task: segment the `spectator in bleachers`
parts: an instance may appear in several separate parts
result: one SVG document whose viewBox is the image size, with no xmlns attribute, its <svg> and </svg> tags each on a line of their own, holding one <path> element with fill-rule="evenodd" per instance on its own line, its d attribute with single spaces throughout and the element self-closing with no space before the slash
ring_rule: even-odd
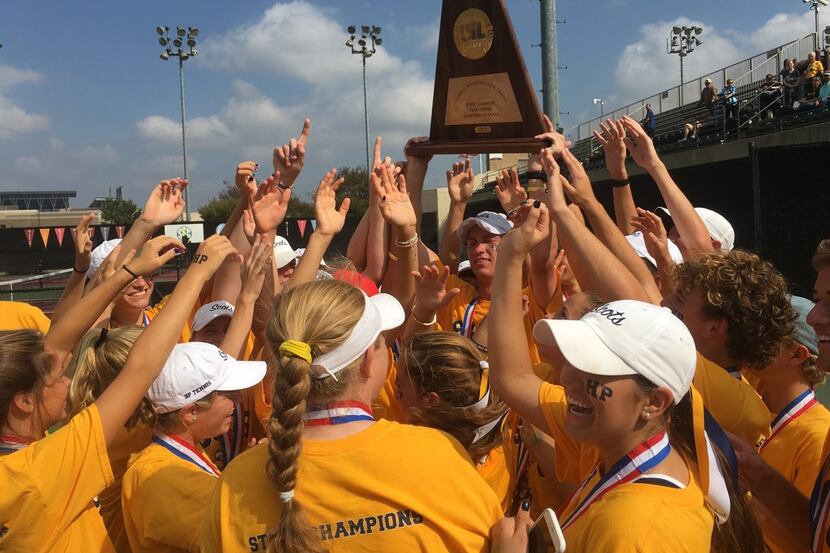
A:
<svg viewBox="0 0 830 553">
<path fill-rule="evenodd" d="M 725 85 L 718 95 L 718 98 L 723 104 L 727 117 L 732 118 L 736 117 L 738 112 L 738 107 L 737 90 L 732 79 L 727 79 Z"/>
<path fill-rule="evenodd" d="M 651 104 L 646 104 L 645 109 L 645 115 L 643 119 L 640 123 L 643 127 L 646 133 L 649 137 L 653 137 L 655 132 L 656 124 L 656 117 L 651 108 Z"/>
<path fill-rule="evenodd" d="M 775 80 L 773 74 L 767 74 L 764 83 L 760 86 L 759 105 L 759 114 L 765 114 L 767 118 L 775 117 L 780 106 L 780 100 L 783 88 L 781 83 Z"/>
<path fill-rule="evenodd" d="M 817 59 L 815 52 L 809 52 L 807 63 L 804 73 L 805 82 L 809 84 L 813 79 L 819 76 L 824 70 L 822 62 Z"/>
<path fill-rule="evenodd" d="M 819 96 L 821 85 L 821 80 L 818 78 L 813 78 L 807 86 L 805 94 L 800 100 L 794 103 L 793 109 L 797 111 L 804 111 L 817 108 L 821 106 L 821 99 L 820 101 Z"/>
<path fill-rule="evenodd" d="M 821 102 L 821 107 L 826 107 L 830 106 L 830 71 L 826 71 L 822 73 L 821 86 L 818 93 L 820 102 Z"/>
<path fill-rule="evenodd" d="M 701 96 L 697 105 L 707 108 L 711 116 L 714 116 L 715 107 L 718 99 L 717 91 L 710 79 L 706 79 L 704 88 L 701 91 Z"/>
<path fill-rule="evenodd" d="M 791 107 L 797 95 L 797 89 L 800 79 L 800 73 L 795 67 L 794 60 L 786 59 L 784 63 L 784 69 L 780 72 L 781 80 L 783 86 L 784 104 L 787 108 Z"/>
<path fill-rule="evenodd" d="M 694 124 L 690 123 L 685 123 L 684 125 L 683 136 L 680 140 L 681 142 L 690 139 L 688 138 L 697 139 L 697 132 L 703 125 L 699 119 L 695 120 Z"/>
</svg>

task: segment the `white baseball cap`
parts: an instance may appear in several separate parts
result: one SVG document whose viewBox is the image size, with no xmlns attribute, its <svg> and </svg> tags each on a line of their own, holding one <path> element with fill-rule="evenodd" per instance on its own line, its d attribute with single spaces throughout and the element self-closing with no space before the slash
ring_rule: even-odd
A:
<svg viewBox="0 0 830 553">
<path fill-rule="evenodd" d="M 93 249 L 91 253 L 91 261 L 86 276 L 88 278 L 92 278 L 95 272 L 114 249 L 123 239 L 118 238 L 103 242 Z"/>
<path fill-rule="evenodd" d="M 734 248 L 735 233 L 733 228 L 726 218 L 714 211 L 706 208 L 696 207 L 695 210 L 698 214 L 709 232 L 710 238 L 719 242 L 723 251 L 730 251 Z M 664 214 L 664 223 L 668 231 L 674 224 L 669 210 L 664 207 L 659 207 L 654 211 L 659 215 Z"/>
<path fill-rule="evenodd" d="M 403 308 L 396 298 L 388 294 L 379 293 L 370 297 L 363 293 L 365 304 L 363 313 L 346 340 L 341 344 L 330 351 L 313 359 L 311 364 L 312 374 L 315 378 L 323 379 L 330 376 L 336 378 L 336 373 L 340 371 L 362 356 L 383 331 L 391 330 L 400 326 L 405 320 L 405 313 Z"/>
<path fill-rule="evenodd" d="M 200 331 L 211 322 L 218 317 L 232 317 L 234 313 L 234 306 L 226 301 L 215 301 L 204 305 L 199 308 L 196 313 L 193 320 L 192 327 L 192 331 Z"/>
<path fill-rule="evenodd" d="M 577 369 L 592 374 L 607 376 L 641 375 L 657 386 L 668 388 L 672 393 L 675 403 L 679 403 L 690 387 L 696 368 L 696 348 L 689 330 L 669 309 L 634 300 L 620 300 L 598 307 L 577 320 L 540 319 L 534 326 L 534 338 L 541 344 L 558 346 L 566 360 Z"/>
<path fill-rule="evenodd" d="M 299 248 L 295 250 L 295 252 L 298 258 L 301 258 L 305 253 L 306 249 L 304 248 Z M 323 267 L 329 267 L 324 258 L 320 260 L 320 266 Z"/>
<path fill-rule="evenodd" d="M 262 361 L 238 361 L 210 343 L 190 342 L 176 345 L 160 373 L 148 391 L 147 396 L 156 407 L 159 413 L 167 413 L 175 411 L 204 398 L 214 391 L 230 391 L 246 389 L 255 385 L 264 378 L 266 371 L 266 363 Z"/>
<path fill-rule="evenodd" d="M 656 269 L 657 265 L 656 261 L 647 250 L 644 237 L 641 231 L 635 231 L 633 234 L 624 236 L 626 239 L 640 257 L 645 259 L 651 263 Z M 681 264 L 683 261 L 682 255 L 678 247 L 670 239 L 668 242 L 668 250 L 671 257 L 675 264 Z"/>
<path fill-rule="evenodd" d="M 277 269 L 281 269 L 299 257 L 299 255 L 292 247 L 286 238 L 280 236 L 276 236 L 274 242 L 274 258 Z"/>
<path fill-rule="evenodd" d="M 513 228 L 513 224 L 507 219 L 506 215 L 490 211 L 483 211 L 472 217 L 465 219 L 460 226 L 458 230 L 458 236 L 463 239 L 473 226 L 478 226 L 490 234 L 499 235 L 503 235 L 509 232 Z"/>
</svg>

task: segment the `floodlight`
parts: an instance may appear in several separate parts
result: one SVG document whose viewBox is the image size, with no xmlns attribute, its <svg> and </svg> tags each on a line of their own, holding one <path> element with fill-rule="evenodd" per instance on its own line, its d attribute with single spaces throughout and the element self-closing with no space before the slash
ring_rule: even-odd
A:
<svg viewBox="0 0 830 553">
<path fill-rule="evenodd" d="M 199 53 L 198 50 L 194 49 L 192 49 L 189 54 L 191 57 L 197 55 Z"/>
<path fill-rule="evenodd" d="M 193 37 L 194 37 L 198 36 L 199 32 L 199 28 L 197 27 L 188 27 L 188 34 Z"/>
<path fill-rule="evenodd" d="M 824 6 L 828 6 L 829 4 L 827 0 L 817 0 L 818 2 Z"/>
<path fill-rule="evenodd" d="M 167 46 L 169 42 L 169 39 L 165 37 L 161 36 L 158 40 L 160 45 L 163 46 Z"/>
<path fill-rule="evenodd" d="M 346 41 L 345 45 L 348 47 L 352 47 L 354 43 L 353 39 L 350 38 L 350 39 Z"/>
<path fill-rule="evenodd" d="M 169 51 L 165 51 L 160 54 L 160 58 L 165 61 L 169 59 Z"/>
<path fill-rule="evenodd" d="M 354 25 L 350 25 L 349 27 L 348 25 L 347 31 L 349 34 L 354 35 L 356 32 L 356 28 Z"/>
<path fill-rule="evenodd" d="M 156 31 L 159 36 L 163 36 L 168 30 L 169 28 L 165 26 L 157 26 L 156 29 Z"/>
<path fill-rule="evenodd" d="M 187 41 L 187 43 L 188 47 L 192 48 L 196 46 L 196 42 L 193 38 L 189 38 Z"/>
<path fill-rule="evenodd" d="M 703 31 L 704 30 L 700 27 L 696 27 L 695 29 L 695 33 L 697 34 L 701 34 Z M 825 0 L 820 0 L 823 1 L 827 1 Z"/>
<path fill-rule="evenodd" d="M 363 35 L 364 34 L 368 34 L 370 31 L 370 27 L 366 25 L 364 25 L 361 27 Z"/>
<path fill-rule="evenodd" d="M 178 48 L 181 48 L 183 44 L 182 40 L 179 38 L 175 38 L 173 41 L 174 46 Z"/>
<path fill-rule="evenodd" d="M 594 98 L 593 100 L 593 104 L 596 105 L 601 103 L 604 101 L 600 98 Z"/>
<path fill-rule="evenodd" d="M 381 27 L 377 26 L 373 26 L 372 29 L 372 33 L 376 35 L 380 35 L 382 30 Z"/>
<path fill-rule="evenodd" d="M 362 38 L 358 40 L 358 45 L 362 47 L 364 47 L 366 46 L 366 42 L 365 39 Z"/>
<path fill-rule="evenodd" d="M 183 61 L 187 59 L 188 59 L 189 55 L 188 53 L 184 52 L 180 52 L 179 55 L 180 59 Z"/>
<path fill-rule="evenodd" d="M 695 38 L 695 46 L 699 46 L 704 42 L 702 41 L 696 37 Z"/>
<path fill-rule="evenodd" d="M 674 26 L 672 30 L 673 33 L 676 34 L 680 34 L 682 30 L 681 27 L 677 26 Z"/>
<path fill-rule="evenodd" d="M 375 44 L 379 46 L 383 44 L 383 40 L 382 38 L 378 38 L 375 40 Z"/>
<path fill-rule="evenodd" d="M 678 37 L 674 36 L 671 41 L 671 46 L 672 48 L 676 48 L 679 46 Z"/>
<path fill-rule="evenodd" d="M 180 37 L 184 37 L 186 33 L 186 30 L 182 27 L 177 27 L 177 35 Z"/>
</svg>

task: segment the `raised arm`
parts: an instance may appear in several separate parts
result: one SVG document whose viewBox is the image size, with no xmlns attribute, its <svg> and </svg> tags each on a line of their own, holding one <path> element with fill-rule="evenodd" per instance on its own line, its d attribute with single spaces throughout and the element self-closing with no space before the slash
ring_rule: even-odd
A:
<svg viewBox="0 0 830 553">
<path fill-rule="evenodd" d="M 562 160 L 568 169 L 570 176 L 570 180 L 560 179 L 563 187 L 568 196 L 587 216 L 595 235 L 626 267 L 635 277 L 647 294 L 651 302 L 657 304 L 661 301 L 662 297 L 654 279 L 642 260 L 625 238 L 594 194 L 590 180 L 582 165 L 569 150 L 565 150 L 562 155 Z"/>
<path fill-rule="evenodd" d="M 78 224 L 75 228 L 75 254 L 72 273 L 59 301 L 54 310 L 51 317 L 52 325 L 63 316 L 69 308 L 77 302 L 83 295 L 86 274 L 91 262 L 92 241 L 88 233 L 89 224 L 95 219 L 95 214 L 88 214 L 82 216 Z"/>
<path fill-rule="evenodd" d="M 226 238 L 215 234 L 200 245 L 188 270 L 179 282 L 164 307 L 143 332 L 131 349 L 124 366 L 117 377 L 95 402 L 99 411 L 106 442 L 110 444 L 160 372 L 177 341 L 201 289 L 227 257 L 236 253 Z M 131 261 L 129 267 L 132 272 L 139 275 L 149 274 L 158 269 L 173 254 L 153 255 L 148 251 Z M 119 271 L 119 282 L 122 288 L 131 279 L 131 275 L 123 276 L 127 271 Z M 93 296 L 105 287 L 106 283 L 92 291 Z"/>
<path fill-rule="evenodd" d="M 684 258 L 714 251 L 713 245 L 707 229 L 691 203 L 673 180 L 665 166 L 657 154 L 651 139 L 637 122 L 624 115 L 622 122 L 628 134 L 624 139 L 625 144 L 635 162 L 650 174 L 659 189 L 667 208 L 670 210 L 672 219 L 682 240 L 684 248 Z"/>
<path fill-rule="evenodd" d="M 386 272 L 389 250 L 389 232 L 385 221 L 380 211 L 380 198 L 371 182 L 371 173 L 367 177 L 367 183 L 369 194 L 369 205 L 367 211 L 367 226 L 365 250 L 366 262 L 364 273 L 367 277 L 378 283 L 382 281 Z M 394 165 L 390 157 L 383 158 L 381 153 L 382 143 L 382 138 L 377 136 L 375 142 L 372 169 L 374 171 L 383 164 L 391 169 Z"/>
<path fill-rule="evenodd" d="M 437 322 L 435 314 L 461 292 L 459 288 L 445 289 L 449 276 L 449 268 L 445 266 L 441 269 L 433 265 L 423 265 L 421 272 L 413 271 L 412 275 L 416 281 L 413 305 L 403 329 L 402 335 L 403 339 L 414 334 L 418 334 L 434 330 Z"/>
<path fill-rule="evenodd" d="M 674 289 L 674 274 L 675 262 L 670 253 L 667 233 L 661 218 L 654 213 L 637 207 L 637 215 L 632 222 L 636 229 L 642 232 L 647 251 L 655 259 L 661 290 L 669 292 Z"/>
<path fill-rule="evenodd" d="M 336 205 L 336 192 L 343 182 L 344 178 L 336 178 L 336 169 L 332 169 L 321 180 L 314 198 L 315 215 L 317 223 L 317 227 L 310 238 L 305 251 L 293 275 L 286 285 L 286 290 L 314 280 L 324 255 L 334 236 L 342 230 L 350 204 L 350 198 L 344 198 L 339 209 Z"/>
<path fill-rule="evenodd" d="M 452 169 L 446 171 L 447 186 L 450 199 L 450 210 L 443 231 L 439 251 L 439 255 L 443 263 L 450 268 L 451 273 L 455 274 L 460 261 L 461 243 L 458 233 L 458 229 L 463 221 L 466 207 L 472 195 L 474 182 L 474 175 L 469 158 L 464 162 L 454 163 Z"/>
<path fill-rule="evenodd" d="M 565 201 L 563 187 L 566 180 L 561 176 L 559 167 L 549 150 L 542 150 L 542 158 L 548 181 L 547 185 L 552 217 L 556 223 L 561 243 L 567 254 L 571 266 L 577 279 L 585 290 L 598 292 L 603 301 L 607 302 L 619 299 L 636 299 L 649 302 L 649 297 L 630 271 L 584 225 L 579 222 Z"/>
<path fill-rule="evenodd" d="M 603 133 L 594 132 L 594 136 L 601 144 L 605 153 L 606 167 L 612 180 L 612 188 L 614 211 L 617 226 L 624 235 L 630 235 L 635 231 L 631 221 L 636 215 L 636 207 L 630 185 L 628 172 L 625 164 L 627 151 L 623 139 L 625 135 L 625 129 L 621 122 L 609 120 L 605 123 L 599 123 Z"/>
</svg>

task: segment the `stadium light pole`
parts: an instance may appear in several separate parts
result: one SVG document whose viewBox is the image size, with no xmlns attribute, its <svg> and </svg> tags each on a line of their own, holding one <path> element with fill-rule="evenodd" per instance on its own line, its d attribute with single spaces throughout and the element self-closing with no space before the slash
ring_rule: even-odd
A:
<svg viewBox="0 0 830 553">
<path fill-rule="evenodd" d="M 602 98 L 593 98 L 593 100 L 592 101 L 594 105 L 600 105 L 601 120 L 604 116 L 604 99 Z"/>
<path fill-rule="evenodd" d="M 695 26 L 675 26 L 670 30 L 670 34 L 667 40 L 667 53 L 679 55 L 680 61 L 680 77 L 679 100 L 683 122 L 685 123 L 685 102 L 683 90 L 684 88 L 684 58 L 695 50 L 696 47 L 703 43 L 697 36 L 703 33 L 703 28 Z"/>
<path fill-rule="evenodd" d="M 829 4 L 828 0 L 801 0 L 806 4 L 810 4 L 810 9 L 815 12 L 815 49 L 821 49 L 820 36 L 820 5 L 825 7 Z"/>
<path fill-rule="evenodd" d="M 177 27 L 175 37 L 171 40 L 168 35 L 170 28 L 166 26 L 156 26 L 159 43 L 164 49 L 160 56 L 163 61 L 167 61 L 172 56 L 178 58 L 179 66 L 180 104 L 182 139 L 182 146 L 184 179 L 188 179 L 187 168 L 186 139 L 185 121 L 184 80 L 183 62 L 199 53 L 196 48 L 196 39 L 200 30 L 196 27 Z M 190 220 L 190 206 L 188 198 L 188 187 L 185 187 L 184 192 L 185 207 L 184 212 L 186 222 Z"/>
<path fill-rule="evenodd" d="M 364 106 L 364 119 L 366 150 L 366 155 L 367 177 L 371 171 L 369 132 L 368 107 L 367 95 L 366 60 L 376 53 L 376 47 L 382 45 L 383 39 L 378 36 L 381 34 L 381 27 L 372 25 L 362 25 L 360 29 L 360 38 L 357 38 L 357 27 L 353 25 L 346 28 L 350 38 L 345 43 L 352 53 L 361 55 L 362 61 L 363 92 Z"/>
</svg>

